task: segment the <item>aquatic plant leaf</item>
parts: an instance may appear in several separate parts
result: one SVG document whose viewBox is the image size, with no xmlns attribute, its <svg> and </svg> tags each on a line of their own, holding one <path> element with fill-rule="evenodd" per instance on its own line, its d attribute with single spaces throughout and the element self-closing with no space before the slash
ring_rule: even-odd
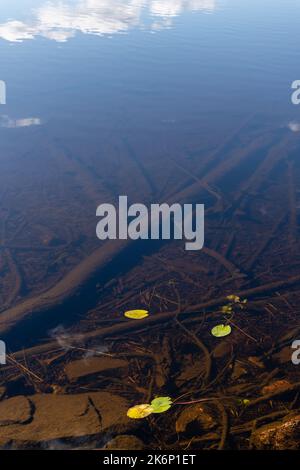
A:
<svg viewBox="0 0 300 470">
<path fill-rule="evenodd" d="M 231 294 L 233 295 L 229 295 L 226 297 L 230 302 L 238 304 L 245 304 L 247 303 L 247 299 L 240 300 L 242 299 L 238 296 Z"/>
<path fill-rule="evenodd" d="M 137 309 L 139 310 L 134 310 L 126 311 L 124 314 L 125 317 L 132 319 L 137 319 L 137 320 L 146 318 L 149 314 L 147 310 L 143 310 Z"/>
<path fill-rule="evenodd" d="M 221 311 L 224 313 L 232 313 L 232 306 L 228 305 L 224 306 L 222 306 Z"/>
<path fill-rule="evenodd" d="M 227 298 L 230 301 L 235 303 L 239 303 L 240 301 L 240 297 L 235 295 L 228 295 Z"/>
<path fill-rule="evenodd" d="M 151 406 L 153 409 L 153 413 L 162 413 L 166 411 L 171 407 L 172 403 L 172 399 L 169 397 L 158 397 L 151 401 Z"/>
<path fill-rule="evenodd" d="M 127 412 L 127 416 L 132 419 L 142 419 L 148 416 L 153 413 L 153 408 L 151 405 L 147 404 L 141 404 L 133 407 L 129 408 Z"/>
<path fill-rule="evenodd" d="M 223 337 L 229 335 L 231 332 L 231 327 L 232 326 L 228 325 L 221 324 L 216 326 L 211 330 L 211 334 L 216 337 Z"/>
<path fill-rule="evenodd" d="M 239 405 L 248 406 L 250 404 L 250 400 L 248 399 L 238 399 L 237 402 Z"/>
</svg>

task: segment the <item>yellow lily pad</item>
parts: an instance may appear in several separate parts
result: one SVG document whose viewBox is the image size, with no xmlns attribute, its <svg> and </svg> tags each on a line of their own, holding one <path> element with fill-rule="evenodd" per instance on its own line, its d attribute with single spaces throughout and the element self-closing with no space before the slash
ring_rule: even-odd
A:
<svg viewBox="0 0 300 470">
<path fill-rule="evenodd" d="M 139 309 L 135 310 L 125 311 L 124 316 L 131 319 L 135 319 L 140 320 L 138 319 L 143 319 L 149 316 L 149 314 L 147 310 L 141 310 Z"/>
<path fill-rule="evenodd" d="M 142 419 L 148 416 L 153 413 L 153 408 L 151 405 L 147 404 L 141 404 L 133 407 L 129 408 L 127 412 L 127 416 L 132 419 Z"/>
<path fill-rule="evenodd" d="M 224 337 L 230 334 L 231 332 L 231 327 L 232 326 L 228 325 L 221 324 L 216 326 L 211 330 L 211 334 L 216 337 Z"/>
</svg>

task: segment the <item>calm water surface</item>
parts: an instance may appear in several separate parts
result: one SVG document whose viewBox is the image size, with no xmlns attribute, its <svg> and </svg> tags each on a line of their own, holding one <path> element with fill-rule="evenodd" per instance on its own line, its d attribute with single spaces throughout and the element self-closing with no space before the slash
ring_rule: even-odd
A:
<svg viewBox="0 0 300 470">
<path fill-rule="evenodd" d="M 290 104 L 290 85 L 299 75 L 299 27 L 300 2 L 296 0 L 277 1 L 199 0 L 95 0 L 68 1 L 15 0 L 8 2 L 2 1 L 0 15 L 0 77 L 7 82 L 8 91 L 7 106 L 1 109 L 3 127 L 32 125 L 55 126 L 59 124 L 71 128 L 74 123 L 106 127 L 113 131 L 115 127 L 145 128 L 171 127 L 174 132 L 187 122 L 192 126 L 204 126 L 213 134 L 215 126 L 227 126 L 228 122 L 252 111 L 272 113 L 287 112 L 287 119 L 295 110 Z M 2 132 L 1 139 L 11 139 L 11 134 Z"/>
<path fill-rule="evenodd" d="M 163 199 L 180 185 L 169 158 L 174 159 L 191 173 L 197 161 L 221 143 L 247 119 L 256 119 L 256 130 L 260 125 L 291 133 L 300 129 L 300 108 L 291 104 L 291 83 L 300 77 L 299 23 L 300 0 L 72 0 L 12 0 L 0 2 L 0 78 L 7 84 L 7 105 L 0 105 L 0 178 L 1 242 L 5 255 L 2 261 L 3 282 L 0 290 L 2 310 L 56 283 L 61 276 L 99 246 L 95 236 L 95 210 L 98 204 L 118 194 L 127 194 L 136 201 Z M 247 146 L 252 138 L 246 132 Z"/>
</svg>

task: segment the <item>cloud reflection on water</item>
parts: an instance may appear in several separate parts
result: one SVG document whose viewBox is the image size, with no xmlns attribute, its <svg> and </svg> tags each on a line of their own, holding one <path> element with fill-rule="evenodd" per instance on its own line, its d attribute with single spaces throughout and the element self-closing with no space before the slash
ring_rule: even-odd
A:
<svg viewBox="0 0 300 470">
<path fill-rule="evenodd" d="M 57 42 L 64 42 L 73 37 L 77 32 L 102 36 L 125 32 L 133 28 L 145 28 L 144 21 L 144 15 L 151 17 L 149 29 L 154 30 L 166 28 L 171 26 L 173 18 L 179 15 L 184 11 L 201 11 L 212 12 L 215 8 L 216 0 L 77 0 L 76 2 L 60 1 L 55 0 L 43 3 L 39 7 L 32 10 L 32 21 L 27 23 L 14 19 L 0 24 L 0 38 L 10 42 L 21 42 L 25 40 L 33 39 L 38 35 Z"/>
<path fill-rule="evenodd" d="M 18 119 L 13 119 L 6 115 L 0 115 L 0 127 L 11 129 L 28 127 L 41 125 L 41 119 L 37 117 L 29 117 Z"/>
</svg>

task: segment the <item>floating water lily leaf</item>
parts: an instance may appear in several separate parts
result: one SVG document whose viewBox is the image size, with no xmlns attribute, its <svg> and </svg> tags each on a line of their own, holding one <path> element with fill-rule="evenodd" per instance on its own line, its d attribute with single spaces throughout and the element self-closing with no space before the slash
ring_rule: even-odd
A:
<svg viewBox="0 0 300 470">
<path fill-rule="evenodd" d="M 126 311 L 124 314 L 125 317 L 132 319 L 137 319 L 137 320 L 145 318 L 150 315 L 149 314 L 148 311 L 144 310 L 129 310 L 131 311 Z"/>
<path fill-rule="evenodd" d="M 211 330 L 212 335 L 216 337 L 223 337 L 229 335 L 231 332 L 231 327 L 232 326 L 228 325 L 221 324 L 216 326 Z"/>
<path fill-rule="evenodd" d="M 250 404 L 250 400 L 248 399 L 238 399 L 237 401 L 239 405 L 248 406 Z"/>
<path fill-rule="evenodd" d="M 134 419 L 141 419 L 146 417 L 153 413 L 162 413 L 168 410 L 172 405 L 172 401 L 170 397 L 158 397 L 152 400 L 151 404 L 141 404 L 130 408 L 127 412 L 127 417 Z"/>
<path fill-rule="evenodd" d="M 139 404 L 141 405 L 137 405 L 128 409 L 127 414 L 128 417 L 134 419 L 141 419 L 146 417 L 153 413 L 153 408 L 151 405 L 147 404 Z"/>
<path fill-rule="evenodd" d="M 171 407 L 172 403 L 172 401 L 170 397 L 158 397 L 151 401 L 151 406 L 153 409 L 153 413 L 162 413 L 166 411 Z"/>
</svg>

